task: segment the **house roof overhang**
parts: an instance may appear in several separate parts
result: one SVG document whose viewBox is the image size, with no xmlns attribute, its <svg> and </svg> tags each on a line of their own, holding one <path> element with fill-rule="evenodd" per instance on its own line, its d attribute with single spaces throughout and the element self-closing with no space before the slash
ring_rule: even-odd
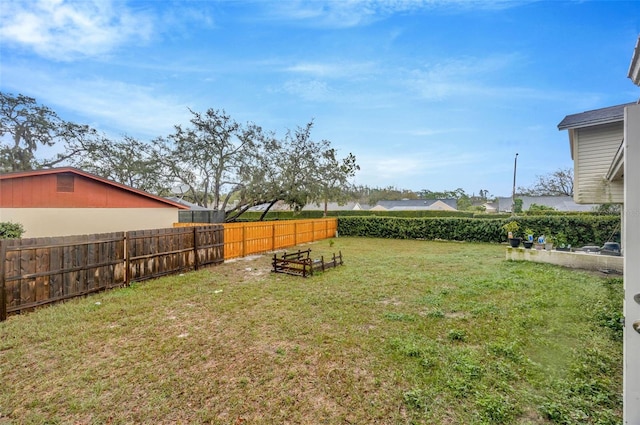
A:
<svg viewBox="0 0 640 425">
<path fill-rule="evenodd" d="M 635 102 L 631 102 L 629 103 L 587 111 L 566 116 L 558 125 L 558 130 L 567 130 L 605 124 L 624 121 L 624 107 L 635 104 Z"/>
<path fill-rule="evenodd" d="M 613 159 L 609 169 L 605 177 L 609 181 L 613 181 L 622 179 L 624 174 L 624 139 L 618 149 Z"/>
<path fill-rule="evenodd" d="M 179 209 L 190 209 L 187 206 L 174 202 L 162 197 L 154 195 L 144 191 L 136 189 L 126 185 L 118 183 L 73 167 L 62 167 L 58 168 L 44 169 L 37 170 L 13 172 L 0 174 L 0 180 L 4 180 L 28 177 L 44 175 L 52 175 L 65 173 L 69 173 L 84 177 L 137 195 L 148 198 Z"/>
<path fill-rule="evenodd" d="M 587 127 L 624 121 L 624 107 L 635 104 L 634 102 L 624 104 L 568 115 L 558 124 L 558 130 L 568 130 L 571 158 L 574 159 L 574 147 L 575 133 L 577 129 Z"/>
<path fill-rule="evenodd" d="M 634 84 L 640 86 L 640 35 L 635 47 L 628 74 L 628 77 L 632 80 Z"/>
</svg>

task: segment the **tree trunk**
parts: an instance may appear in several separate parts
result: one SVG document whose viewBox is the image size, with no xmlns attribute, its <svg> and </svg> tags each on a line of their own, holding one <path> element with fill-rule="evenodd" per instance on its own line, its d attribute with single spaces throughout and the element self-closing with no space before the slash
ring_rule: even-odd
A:
<svg viewBox="0 0 640 425">
<path fill-rule="evenodd" d="M 263 221 L 267 214 L 271 208 L 278 200 L 279 199 L 276 199 L 272 201 L 271 202 L 267 208 L 265 210 L 259 219 L 259 221 Z"/>
</svg>

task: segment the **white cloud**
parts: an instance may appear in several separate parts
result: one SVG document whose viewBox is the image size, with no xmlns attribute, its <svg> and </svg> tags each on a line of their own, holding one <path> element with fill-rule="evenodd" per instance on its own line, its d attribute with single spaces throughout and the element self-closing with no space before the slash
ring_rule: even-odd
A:
<svg viewBox="0 0 640 425">
<path fill-rule="evenodd" d="M 506 70 L 515 63 L 522 62 L 517 60 L 518 55 L 503 55 L 483 58 L 468 57 L 449 59 L 427 65 L 422 68 L 407 71 L 406 80 L 407 84 L 424 98 L 432 100 L 441 100 L 453 96 L 486 94 L 492 92 L 495 88 L 481 81 L 486 77 L 490 77 Z"/>
<path fill-rule="evenodd" d="M 40 0 L 34 1 L 4 0 L 0 13 L 0 35 L 5 43 L 15 46 L 26 47 L 33 50 L 37 54 L 50 59 L 68 61 L 78 58 L 104 55 L 113 49 L 128 42 L 147 40 L 151 35 L 153 27 L 151 20 L 148 16 L 128 10 L 123 2 L 114 4 L 110 1 L 90 0 L 83 1 L 71 0 Z"/>
<path fill-rule="evenodd" d="M 565 100 L 576 94 L 570 92 L 510 85 L 503 80 L 511 74 L 516 74 L 522 67 L 527 65 L 527 58 L 520 54 L 511 54 L 495 55 L 484 57 L 466 57 L 452 58 L 427 64 L 420 68 L 404 70 L 399 73 L 401 79 L 400 84 L 424 99 L 432 101 L 441 101 L 453 98 L 502 99 L 519 99 L 553 101 L 557 102 Z"/>
<path fill-rule="evenodd" d="M 17 67 L 3 66 L 3 82 L 8 88 L 36 98 L 37 102 L 55 110 L 63 119 L 89 125 L 99 130 L 115 135 L 128 134 L 135 137 L 152 138 L 169 134 L 175 124 L 187 124 L 190 117 L 187 104 L 173 95 L 164 93 L 162 87 L 145 86 L 102 78 L 80 79 L 66 76 L 64 72 Z M 60 108 L 75 114 L 78 118 L 67 116 Z M 25 89 L 24 81 L 29 81 L 28 90 Z"/>
<path fill-rule="evenodd" d="M 358 175 L 358 180 L 375 182 L 374 185 L 388 186 L 390 181 L 403 187 L 415 187 L 408 182 L 435 178 L 440 179 L 457 169 L 471 167 L 483 159 L 455 148 L 444 149 L 440 146 L 432 150 L 412 152 L 407 149 L 399 150 L 397 154 L 384 154 L 376 155 L 366 154 L 357 156 L 361 169 Z"/>
<path fill-rule="evenodd" d="M 285 68 L 285 72 L 297 73 L 329 78 L 354 77 L 358 78 L 375 72 L 377 66 L 372 62 L 362 62 L 358 63 L 344 62 L 337 63 L 315 62 L 301 62 Z"/>
<path fill-rule="evenodd" d="M 286 82 L 283 86 L 283 90 L 288 93 L 309 101 L 320 101 L 335 100 L 334 92 L 326 83 L 318 80 L 292 80 Z"/>
<path fill-rule="evenodd" d="M 455 10 L 468 11 L 474 9 L 504 9 L 518 6 L 531 0 L 425 0 L 343 0 L 339 1 L 331 0 L 309 2 L 309 1 L 298 0 L 292 1 L 269 2 L 267 14 L 271 19 L 284 20 L 301 23 L 311 26 L 326 28 L 346 28 L 365 25 L 384 19 L 393 14 L 400 13 L 410 13 L 422 10 L 442 9 L 450 11 Z"/>
</svg>

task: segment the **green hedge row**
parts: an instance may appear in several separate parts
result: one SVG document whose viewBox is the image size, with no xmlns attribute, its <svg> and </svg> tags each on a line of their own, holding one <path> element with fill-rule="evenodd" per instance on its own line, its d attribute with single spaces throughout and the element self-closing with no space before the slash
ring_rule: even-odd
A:
<svg viewBox="0 0 640 425">
<path fill-rule="evenodd" d="M 474 217 L 474 212 L 450 211 L 434 211 L 430 210 L 418 211 L 382 211 L 360 210 L 348 210 L 346 211 L 327 211 L 327 217 L 368 217 L 372 216 L 379 217 L 400 217 L 409 218 L 432 217 Z M 303 211 L 299 212 L 285 211 L 276 211 L 267 213 L 266 220 L 312 219 L 323 218 L 324 214 L 323 211 L 317 211 Z M 259 219 L 262 212 L 246 212 L 240 216 L 240 221 L 255 221 Z"/>
<path fill-rule="evenodd" d="M 331 217 L 391 217 L 414 218 L 445 217 L 497 219 L 508 218 L 512 217 L 510 213 L 492 213 L 461 211 L 416 210 L 398 211 L 382 211 L 360 210 L 346 210 L 344 211 L 328 211 L 326 216 Z M 318 211 L 317 210 L 296 212 L 290 211 L 270 211 L 264 220 L 316 219 L 317 218 L 323 218 L 323 211 Z M 544 216 L 591 216 L 602 215 L 592 212 L 574 212 L 546 211 L 528 212 L 524 211 L 520 216 L 533 216 L 537 217 Z M 239 221 L 257 221 L 263 213 L 251 211 L 252 212 L 246 212 L 240 217 Z"/>
<path fill-rule="evenodd" d="M 357 236 L 402 239 L 453 240 L 457 241 L 490 242 L 498 243 L 507 241 L 507 234 L 502 226 L 515 218 L 488 219 L 474 218 L 420 218 L 372 217 L 340 217 L 338 221 L 338 232 L 340 236 Z M 620 241 L 620 216 L 579 215 L 561 216 L 551 216 L 537 216 L 515 217 L 520 227 L 517 236 L 523 236 L 524 229 L 529 228 L 534 231 L 534 236 L 555 236 L 562 233 L 566 236 L 568 243 L 575 247 L 587 245 L 601 245 L 607 241 Z"/>
</svg>

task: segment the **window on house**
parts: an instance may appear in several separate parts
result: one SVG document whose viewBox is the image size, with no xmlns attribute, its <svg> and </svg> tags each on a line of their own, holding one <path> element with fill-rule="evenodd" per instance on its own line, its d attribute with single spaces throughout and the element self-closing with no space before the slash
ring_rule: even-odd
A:
<svg viewBox="0 0 640 425">
<path fill-rule="evenodd" d="M 70 174 L 61 174 L 57 176 L 57 192 L 74 192 L 74 176 Z"/>
</svg>

